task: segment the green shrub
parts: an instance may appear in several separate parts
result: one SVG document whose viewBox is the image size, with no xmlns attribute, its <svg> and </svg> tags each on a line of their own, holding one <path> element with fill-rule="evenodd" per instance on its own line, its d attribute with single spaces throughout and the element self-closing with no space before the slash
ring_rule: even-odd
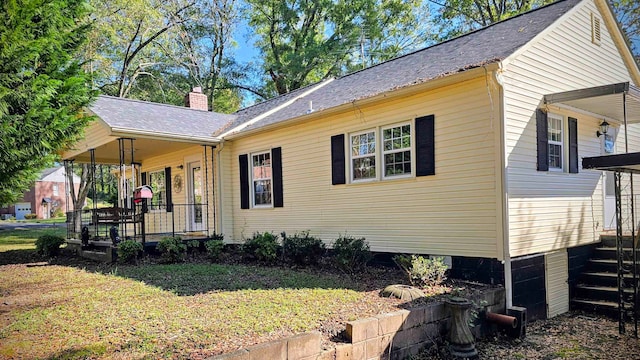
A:
<svg viewBox="0 0 640 360">
<path fill-rule="evenodd" d="M 157 249 L 160 253 L 164 261 L 171 263 L 182 261 L 184 257 L 187 247 L 182 241 L 180 237 L 166 237 L 161 239 L 157 246 Z"/>
<path fill-rule="evenodd" d="M 65 215 L 64 211 L 60 208 L 57 208 L 53 213 L 53 217 L 56 218 L 64 217 Z"/>
<path fill-rule="evenodd" d="M 356 238 L 345 235 L 339 237 L 333 244 L 334 259 L 338 267 L 343 270 L 350 273 L 363 269 L 366 265 L 373 257 L 368 244 L 364 238 Z"/>
<path fill-rule="evenodd" d="M 133 240 L 124 240 L 118 244 L 117 254 L 119 262 L 128 263 L 136 261 L 139 255 L 143 250 L 143 244 Z"/>
<path fill-rule="evenodd" d="M 37 215 L 33 213 L 29 213 L 31 214 L 26 214 L 25 213 L 24 218 L 28 220 L 35 219 L 37 218 Z"/>
<path fill-rule="evenodd" d="M 214 240 L 224 240 L 224 234 L 223 234 L 214 233 L 209 236 L 209 239 Z"/>
<path fill-rule="evenodd" d="M 441 284 L 446 278 L 447 265 L 444 262 L 444 258 L 440 257 L 426 258 L 421 256 L 413 255 L 409 256 L 405 255 L 397 255 L 392 258 L 398 266 L 405 271 L 412 285 L 421 286 L 433 286 Z"/>
<path fill-rule="evenodd" d="M 222 253 L 224 249 L 224 242 L 220 239 L 213 239 L 205 242 L 205 247 L 207 254 L 210 258 L 214 260 L 219 258 Z"/>
<path fill-rule="evenodd" d="M 65 242 L 64 238 L 56 235 L 48 234 L 43 235 L 39 236 L 35 243 L 37 253 L 48 257 L 52 256 L 56 256 L 59 252 L 60 246 Z"/>
<path fill-rule="evenodd" d="M 191 240 L 186 243 L 189 252 L 194 253 L 198 251 L 200 247 L 200 241 L 198 240 Z"/>
<path fill-rule="evenodd" d="M 277 258 L 279 247 L 278 240 L 278 236 L 268 232 L 261 233 L 257 232 L 251 239 L 247 239 L 243 247 L 243 253 L 250 258 L 269 263 L 275 262 Z"/>
<path fill-rule="evenodd" d="M 309 231 L 305 231 L 300 233 L 296 233 L 291 237 L 287 237 L 285 233 L 282 233 L 283 243 L 283 251 L 285 258 L 294 263 L 301 265 L 316 264 L 325 252 L 326 248 L 321 239 L 309 235 Z"/>
</svg>

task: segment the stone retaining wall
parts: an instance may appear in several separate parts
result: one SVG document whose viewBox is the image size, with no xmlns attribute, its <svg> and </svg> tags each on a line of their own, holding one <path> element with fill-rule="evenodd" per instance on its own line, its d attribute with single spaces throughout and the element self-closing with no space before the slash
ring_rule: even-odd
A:
<svg viewBox="0 0 640 360">
<path fill-rule="evenodd" d="M 347 342 L 338 344 L 331 350 L 322 350 L 322 335 L 318 332 L 312 332 L 257 345 L 244 349 L 210 358 L 210 360 L 256 360 L 260 359 L 289 360 L 341 360 L 404 359 L 434 345 L 445 338 L 449 319 L 444 302 L 438 302 L 420 307 L 383 314 L 374 317 L 348 322 L 345 331 Z M 483 313 L 487 311 L 505 314 L 505 295 L 504 288 L 485 290 L 476 297 L 471 299 L 479 309 L 479 315 L 472 331 L 477 338 L 495 331 L 495 326 L 484 321 Z"/>
</svg>

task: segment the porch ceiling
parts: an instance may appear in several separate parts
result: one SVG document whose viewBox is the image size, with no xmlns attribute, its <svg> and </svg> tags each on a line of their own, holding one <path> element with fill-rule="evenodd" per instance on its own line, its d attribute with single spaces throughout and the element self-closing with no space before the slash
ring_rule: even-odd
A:
<svg viewBox="0 0 640 360">
<path fill-rule="evenodd" d="M 624 122 L 625 109 L 626 111 L 627 123 L 640 123 L 640 89 L 629 83 L 621 83 L 613 84 L 546 95 L 544 97 L 545 104 L 552 104 L 567 108 L 585 112 L 604 119 Z"/>
<path fill-rule="evenodd" d="M 133 144 L 134 155 L 133 156 L 134 162 L 142 162 L 147 159 L 163 155 L 169 153 L 182 150 L 191 147 L 198 146 L 198 144 L 165 140 L 141 138 L 134 139 Z M 119 148 L 118 137 L 111 137 L 112 140 L 102 145 L 95 148 L 95 153 L 96 163 L 105 164 L 119 164 L 120 160 L 119 155 Z M 85 151 L 76 155 L 72 159 L 78 163 L 90 163 L 91 159 L 90 151 Z M 129 141 L 125 141 L 126 162 L 129 163 L 130 155 Z"/>
</svg>

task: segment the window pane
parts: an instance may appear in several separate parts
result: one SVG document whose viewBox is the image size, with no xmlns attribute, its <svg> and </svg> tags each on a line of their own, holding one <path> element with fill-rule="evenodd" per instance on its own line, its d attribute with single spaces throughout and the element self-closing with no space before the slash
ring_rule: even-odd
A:
<svg viewBox="0 0 640 360">
<path fill-rule="evenodd" d="M 559 145 L 553 144 L 549 144 L 549 167 L 554 168 L 562 168 L 562 159 L 561 155 L 562 147 Z"/>
<path fill-rule="evenodd" d="M 165 205 L 165 171 L 157 171 L 149 173 L 149 185 L 152 188 L 153 194 L 150 205 L 151 205 L 151 209 L 159 209 Z"/>
<path fill-rule="evenodd" d="M 375 178 L 375 156 L 365 157 L 361 158 L 353 159 L 352 163 L 353 167 L 353 179 L 355 180 L 364 179 Z"/>
<path fill-rule="evenodd" d="M 383 130 L 385 136 L 390 138 L 385 142 L 384 153 L 384 175 L 389 176 L 411 174 L 411 127 L 409 124 Z M 391 145 L 386 145 L 388 141 Z"/>
<path fill-rule="evenodd" d="M 254 182 L 254 197 L 255 205 L 271 205 L 271 180 L 259 180 Z"/>
</svg>

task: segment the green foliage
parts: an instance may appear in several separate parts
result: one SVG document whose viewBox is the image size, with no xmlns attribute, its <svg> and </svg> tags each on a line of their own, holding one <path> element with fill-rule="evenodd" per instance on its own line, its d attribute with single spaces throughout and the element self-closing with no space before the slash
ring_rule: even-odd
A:
<svg viewBox="0 0 640 360">
<path fill-rule="evenodd" d="M 489 25 L 552 2 L 554 0 L 535 0 L 529 1 L 509 0 L 496 2 L 489 0 L 447 0 L 438 9 L 438 13 L 435 17 L 434 22 L 440 26 L 438 41 L 447 40 L 460 35 Z"/>
<path fill-rule="evenodd" d="M 395 56 L 406 47 L 412 45 L 421 40 L 418 36 L 412 37 L 416 18 L 425 12 L 418 11 L 423 2 L 415 0 L 410 1 L 396 0 L 385 1 L 377 0 L 323 0 L 311 1 L 295 0 L 286 2 L 277 0 L 248 0 L 249 8 L 249 23 L 253 28 L 258 38 L 257 45 L 262 54 L 264 73 L 269 74 L 269 78 L 266 82 L 265 92 L 283 94 L 342 72 L 350 56 L 361 57 L 361 49 L 366 48 L 367 52 L 380 55 L 380 60 Z"/>
<path fill-rule="evenodd" d="M 143 250 L 143 245 L 135 240 L 124 240 L 118 244 L 117 254 L 119 262 L 128 263 L 136 261 L 138 256 Z"/>
<path fill-rule="evenodd" d="M 206 242 L 205 243 L 205 247 L 207 254 L 210 258 L 214 260 L 218 259 L 224 250 L 224 242 L 220 239 L 213 239 Z"/>
<path fill-rule="evenodd" d="M 335 261 L 338 267 L 344 271 L 351 273 L 364 269 L 366 265 L 373 257 L 368 244 L 365 238 L 356 238 L 344 235 L 338 238 L 333 244 L 333 249 Z"/>
<path fill-rule="evenodd" d="M 283 251 L 285 258 L 294 263 L 301 265 L 316 264 L 325 252 L 326 248 L 321 239 L 309 235 L 309 231 L 302 231 L 304 232 L 294 234 L 292 237 L 287 237 L 285 233 L 282 234 L 283 240 Z"/>
<path fill-rule="evenodd" d="M 80 136 L 89 119 L 80 112 L 96 94 L 90 88 L 89 75 L 83 72 L 76 56 L 85 39 L 88 28 L 88 6 L 85 0 L 11 0 L 2 2 L 0 6 L 0 155 L 0 203 L 13 203 L 32 184 L 41 169 L 51 165 L 57 153 L 74 143 Z"/>
<path fill-rule="evenodd" d="M 618 20 L 623 31 L 630 41 L 632 49 L 637 60 L 640 60 L 640 3 L 636 0 L 612 0 L 611 3 Z"/>
<path fill-rule="evenodd" d="M 37 214 L 31 213 L 29 214 L 25 214 L 24 217 L 25 219 L 30 220 L 35 219 L 37 218 Z"/>
<path fill-rule="evenodd" d="M 57 208 L 53 213 L 53 217 L 56 218 L 64 217 L 65 215 L 64 211 L 60 208 Z"/>
<path fill-rule="evenodd" d="M 51 234 L 45 234 L 40 236 L 39 236 L 35 243 L 37 253 L 48 257 L 52 256 L 56 256 L 59 252 L 60 246 L 64 244 L 65 241 L 63 237 Z"/>
<path fill-rule="evenodd" d="M 251 239 L 247 239 L 243 246 L 243 250 L 246 255 L 251 258 L 268 263 L 273 263 L 277 258 L 279 247 L 278 236 L 268 232 L 261 233 L 257 232 Z"/>
<path fill-rule="evenodd" d="M 182 261 L 184 259 L 184 255 L 187 249 L 187 245 L 183 243 L 180 237 L 165 237 L 160 240 L 157 245 L 157 249 L 160 253 L 163 260 L 168 263 L 173 263 Z"/>
<path fill-rule="evenodd" d="M 200 250 L 200 241 L 195 239 L 187 242 L 187 247 L 188 251 L 194 253 Z"/>
<path fill-rule="evenodd" d="M 441 284 L 446 278 L 447 265 L 444 262 L 444 258 L 440 257 L 427 258 L 415 255 L 397 255 L 393 257 L 393 261 L 406 273 L 412 285 L 421 286 L 433 286 Z"/>
</svg>

